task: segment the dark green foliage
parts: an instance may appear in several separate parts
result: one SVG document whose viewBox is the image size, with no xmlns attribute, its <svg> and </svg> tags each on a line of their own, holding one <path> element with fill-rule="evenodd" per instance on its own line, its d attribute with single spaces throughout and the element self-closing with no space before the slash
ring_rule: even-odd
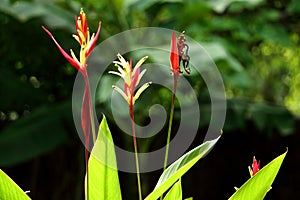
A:
<svg viewBox="0 0 300 200">
<path fill-rule="evenodd" d="M 300 109 L 294 99 L 300 95 L 296 90 L 300 80 L 296 78 L 299 59 L 294 59 L 298 54 L 299 33 L 297 28 L 299 8 L 297 1 L 292 1 L 288 3 L 277 1 L 272 2 L 258 1 L 241 2 L 221 1 L 202 3 L 191 1 L 172 1 L 132 2 L 128 1 L 98 2 L 91 1 L 85 3 L 77 1 L 70 3 L 60 1 L 54 4 L 49 1 L 40 2 L 30 1 L 21 1 L 14 3 L 5 0 L 0 7 L 2 28 L 0 34 L 1 46 L 0 51 L 2 56 L 0 85 L 1 103 L 1 127 L 5 130 L 7 126 L 15 126 L 10 121 L 23 118 L 26 114 L 33 115 L 40 106 L 47 104 L 55 105 L 70 98 L 72 86 L 76 71 L 66 62 L 40 27 L 45 25 L 53 30 L 57 39 L 66 50 L 71 48 L 78 49 L 76 42 L 72 40 L 70 31 L 74 31 L 73 17 L 78 11 L 80 7 L 84 7 L 88 15 L 91 29 L 95 28 L 99 19 L 103 22 L 101 38 L 107 38 L 112 35 L 126 29 L 144 26 L 159 26 L 181 30 L 185 30 L 188 35 L 198 40 L 208 51 L 212 56 L 222 74 L 228 98 L 228 111 L 225 129 L 239 129 L 245 127 L 246 120 L 252 120 L 258 128 L 270 134 L 274 129 L 285 135 L 290 133 L 293 129 L 293 117 L 288 110 L 297 113 Z M 206 97 L 205 86 L 198 75 L 188 77 L 195 88 L 200 91 L 199 100 L 205 105 L 210 102 Z M 163 102 L 169 97 L 159 90 L 156 98 Z M 101 99 L 101 107 L 109 107 L 109 98 Z M 142 116 L 147 116 L 148 111 L 144 111 Z M 42 120 L 37 119 L 35 123 L 40 124 Z M 201 123 L 204 127 L 208 120 Z M 107 75 L 106 80 L 111 79 Z M 20 127 L 25 130 L 28 128 Z"/>
<path fill-rule="evenodd" d="M 180 31 L 185 30 L 187 34 L 204 46 L 214 60 L 222 75 L 228 100 L 227 116 L 224 131 L 243 130 L 251 124 L 272 138 L 277 132 L 283 136 L 293 133 L 295 115 L 300 114 L 299 98 L 300 100 L 300 59 L 299 36 L 300 0 L 268 0 L 244 1 L 220 0 L 216 1 L 176 0 L 137 1 L 123 0 L 103 1 L 83 0 L 69 1 L 65 0 L 23 1 L 2 0 L 0 4 L 0 58 L 0 166 L 13 165 L 50 151 L 58 146 L 71 141 L 70 133 L 75 134 L 70 102 L 76 70 L 66 62 L 47 35 L 40 27 L 45 24 L 67 52 L 71 48 L 78 53 L 78 45 L 71 35 L 75 30 L 74 16 L 78 14 L 81 6 L 87 14 L 91 32 L 95 32 L 99 21 L 103 21 L 98 43 L 122 31 L 137 27 L 156 26 L 173 29 Z M 159 103 L 168 109 L 171 92 L 163 88 L 156 88 L 156 96 L 146 94 L 141 95 L 141 102 L 137 102 L 137 122 L 144 125 L 148 122 L 148 109 L 152 103 Z M 197 93 L 201 109 L 201 128 L 207 127 L 210 119 L 210 100 L 205 84 L 199 74 L 192 74 L 188 78 Z M 110 121 L 110 95 L 96 98 L 97 109 L 107 115 Z M 112 76 L 106 75 L 102 81 L 106 83 L 102 90 L 111 91 Z M 180 120 L 180 115 L 175 113 L 175 120 Z M 145 149 L 152 145 L 153 137 L 150 144 L 144 145 Z M 115 141 L 122 144 L 120 137 Z M 130 142 L 122 142 L 129 146 Z M 112 134 L 114 138 L 119 136 Z"/>
</svg>

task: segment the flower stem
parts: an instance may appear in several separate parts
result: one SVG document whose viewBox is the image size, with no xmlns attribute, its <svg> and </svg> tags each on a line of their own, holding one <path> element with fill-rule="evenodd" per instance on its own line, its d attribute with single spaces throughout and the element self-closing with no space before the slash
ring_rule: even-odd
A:
<svg viewBox="0 0 300 200">
<path fill-rule="evenodd" d="M 83 74 L 86 85 L 86 89 L 88 102 L 89 116 L 90 118 L 89 123 L 91 123 L 87 126 L 91 126 L 92 136 L 93 140 L 93 144 L 92 145 L 96 142 L 96 138 L 95 127 L 93 111 L 92 104 L 91 92 L 89 82 L 88 74 L 86 68 L 86 66 L 83 71 L 82 69 L 82 74 Z M 89 176 L 88 163 L 89 157 L 90 139 L 90 135 L 89 137 L 90 132 L 88 131 L 87 135 L 85 135 L 85 144 L 86 142 L 85 153 L 86 171 L 86 192 L 87 190 L 86 196 L 86 200 L 89 200 Z"/>
<path fill-rule="evenodd" d="M 176 92 L 177 84 L 179 76 L 179 73 L 174 73 L 174 85 L 172 97 L 171 108 L 170 112 L 169 123 L 167 137 L 166 149 L 164 163 L 163 171 L 165 171 L 167 166 L 169 150 L 169 147 L 171 135 L 172 125 L 174 113 L 175 101 L 176 96 Z M 160 200 L 164 199 L 163 198 L 163 194 L 160 198 Z"/>
<path fill-rule="evenodd" d="M 90 119 L 92 135 L 93 143 L 97 142 L 96 141 L 96 138 L 95 125 L 93 112 L 92 103 L 91 91 L 90 88 L 88 76 L 86 68 L 84 68 L 85 70 L 83 72 L 84 77 L 86 84 L 86 86 L 88 94 L 89 98 L 88 96 L 89 101 Z"/>
<path fill-rule="evenodd" d="M 135 158 L 136 170 L 137 174 L 138 188 L 139 200 L 142 200 L 142 194 L 141 185 L 140 176 L 139 163 L 138 156 L 137 145 L 135 129 L 134 122 L 134 116 L 133 103 L 131 102 L 129 106 L 130 108 L 131 125 L 132 129 L 133 140 L 134 146 Z"/>
<path fill-rule="evenodd" d="M 165 170 L 167 166 L 169 150 L 169 147 L 171 135 L 172 125 L 174 113 L 175 100 L 176 96 L 176 92 L 177 84 L 179 76 L 179 73 L 174 73 L 174 85 L 172 98 L 170 114 L 169 121 L 168 131 L 166 147 L 165 157 L 164 162 L 164 166 L 163 170 L 165 171 Z"/>
<path fill-rule="evenodd" d="M 86 200 L 89 200 L 89 174 L 88 165 L 88 161 L 89 153 L 87 148 L 85 148 L 85 152 L 86 166 Z"/>
</svg>

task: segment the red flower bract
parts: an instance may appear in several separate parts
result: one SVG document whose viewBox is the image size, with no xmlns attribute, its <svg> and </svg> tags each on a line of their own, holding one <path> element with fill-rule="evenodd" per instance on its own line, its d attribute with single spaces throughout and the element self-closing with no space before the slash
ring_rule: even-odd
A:
<svg viewBox="0 0 300 200">
<path fill-rule="evenodd" d="M 71 55 L 65 52 L 55 39 L 51 33 L 44 27 L 42 27 L 47 34 L 48 34 L 60 51 L 70 64 L 74 66 L 83 76 L 85 81 L 85 86 L 83 99 L 81 111 L 81 124 L 84 136 L 86 162 L 86 169 L 88 169 L 88 160 L 90 144 L 91 140 L 90 134 L 92 131 L 93 141 L 97 140 L 96 139 L 95 126 L 92 107 L 92 99 L 91 97 L 89 81 L 87 69 L 87 60 L 92 51 L 93 50 L 99 35 L 101 26 L 101 22 L 99 22 L 97 33 L 90 36 L 89 30 L 86 18 L 86 14 L 84 13 L 83 9 L 81 9 L 79 17 L 75 17 L 76 32 L 73 36 L 80 45 L 80 50 L 78 60 L 71 48 Z"/>
<path fill-rule="evenodd" d="M 89 29 L 87 24 L 86 15 L 82 9 L 81 9 L 79 17 L 75 17 L 76 30 L 76 34 L 72 36 L 77 40 L 81 47 L 80 50 L 79 58 L 78 60 L 76 56 L 71 49 L 71 56 L 63 50 L 63 49 L 58 43 L 53 36 L 50 31 L 48 31 L 45 27 L 41 26 L 45 31 L 51 38 L 54 42 L 62 54 L 68 61 L 71 65 L 72 65 L 78 70 L 83 73 L 83 71 L 86 67 L 86 63 L 89 56 L 94 48 L 95 45 L 99 35 L 101 27 L 101 22 L 99 22 L 99 24 L 97 32 L 90 37 Z"/>
<path fill-rule="evenodd" d="M 53 36 L 49 30 L 47 30 L 43 25 L 42 27 L 44 30 L 50 37 L 58 48 L 59 50 L 62 54 L 72 66 L 73 66 L 78 70 L 82 68 L 81 65 L 78 60 L 73 59 L 70 55 L 63 50 L 63 49 L 58 43 Z"/>
<path fill-rule="evenodd" d="M 179 58 L 177 43 L 177 37 L 175 31 L 173 31 L 171 40 L 170 59 L 171 65 L 171 69 L 174 74 L 175 76 L 175 74 L 179 74 L 180 73 Z"/>
<path fill-rule="evenodd" d="M 116 67 L 118 67 L 118 72 L 114 71 L 109 71 L 109 73 L 117 75 L 121 77 L 124 81 L 124 90 L 114 85 L 113 86 L 113 87 L 116 91 L 122 95 L 122 96 L 127 102 L 130 107 L 134 107 L 133 106 L 135 102 L 139 97 L 142 92 L 152 83 L 150 82 L 146 83 L 141 86 L 135 93 L 135 91 L 141 79 L 146 71 L 146 69 L 140 71 L 140 67 L 144 61 L 149 57 L 147 56 L 146 56 L 139 60 L 137 64 L 136 64 L 134 68 L 132 66 L 132 61 L 130 58 L 130 62 L 126 61 L 119 53 L 117 56 L 119 60 L 120 61 L 114 61 Z"/>
<path fill-rule="evenodd" d="M 252 176 L 256 174 L 260 169 L 260 162 L 256 160 L 255 156 L 253 159 L 252 168 Z"/>
<path fill-rule="evenodd" d="M 75 15 L 76 30 L 78 38 L 79 36 L 79 42 L 81 46 L 83 42 L 87 42 L 85 40 L 88 36 L 88 26 L 86 18 L 86 14 L 85 13 L 81 11 L 79 16 L 78 19 Z"/>
</svg>

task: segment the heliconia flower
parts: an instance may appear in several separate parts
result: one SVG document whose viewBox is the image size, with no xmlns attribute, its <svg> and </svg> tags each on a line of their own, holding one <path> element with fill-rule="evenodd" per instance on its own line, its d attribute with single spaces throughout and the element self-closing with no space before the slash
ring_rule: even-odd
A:
<svg viewBox="0 0 300 200">
<path fill-rule="evenodd" d="M 86 18 L 86 14 L 84 13 L 83 9 L 81 9 L 79 17 L 75 17 L 76 29 L 76 34 L 72 36 L 77 40 L 80 45 L 80 49 L 79 60 L 77 58 L 74 53 L 72 49 L 70 51 L 71 55 L 65 52 L 64 50 L 55 39 L 49 30 L 47 30 L 43 25 L 42 27 L 54 42 L 58 49 L 71 65 L 72 65 L 79 71 L 80 71 L 84 78 L 85 82 L 85 86 L 83 99 L 81 113 L 81 124 L 84 136 L 84 142 L 86 147 L 85 151 L 86 163 L 86 169 L 88 169 L 88 161 L 90 142 L 90 136 L 91 130 L 93 135 L 93 140 L 94 142 L 96 137 L 95 128 L 92 106 L 92 100 L 90 90 L 88 74 L 86 69 L 87 65 L 87 60 L 89 56 L 94 48 L 99 35 L 101 26 L 101 22 L 99 22 L 97 33 L 90 36 L 89 30 Z"/>
<path fill-rule="evenodd" d="M 260 169 L 260 162 L 255 159 L 257 158 L 253 157 L 252 170 L 250 166 L 249 167 L 249 172 L 251 176 L 251 177 L 255 175 Z"/>
<path fill-rule="evenodd" d="M 76 69 L 81 71 L 82 70 L 86 68 L 86 62 L 95 45 L 99 35 L 101 27 L 101 22 L 99 22 L 99 24 L 98 29 L 96 34 L 93 33 L 91 38 L 90 35 L 89 30 L 86 18 L 86 14 L 84 13 L 83 9 L 81 9 L 79 17 L 75 17 L 76 28 L 76 32 L 77 34 L 72 36 L 79 42 L 79 43 L 81 47 L 80 50 L 80 54 L 79 61 L 77 58 L 74 53 L 72 49 L 70 50 L 71 54 L 71 56 L 63 50 L 63 49 L 58 43 L 53 36 L 50 31 L 48 31 L 43 25 L 42 27 L 45 31 L 51 38 L 54 42 L 62 54 L 68 61 L 71 65 L 73 65 Z"/>
<path fill-rule="evenodd" d="M 119 53 L 117 56 L 119 60 L 120 61 L 115 61 L 113 62 L 118 69 L 119 72 L 113 71 L 109 71 L 109 73 L 117 75 L 121 77 L 124 81 L 124 91 L 118 87 L 114 85 L 113 86 L 113 87 L 127 102 L 129 106 L 133 106 L 135 102 L 139 97 L 144 90 L 152 83 L 148 82 L 144 84 L 138 89 L 136 93 L 135 92 L 136 88 L 145 72 L 147 72 L 145 68 L 141 73 L 140 71 L 140 67 L 144 61 L 149 57 L 147 56 L 146 56 L 139 60 L 138 62 L 132 70 L 132 60 L 130 60 L 130 62 L 126 61 Z"/>
<path fill-rule="evenodd" d="M 179 56 L 177 44 L 177 37 L 175 31 L 173 31 L 171 41 L 170 57 L 171 69 L 174 75 L 181 73 L 179 63 Z"/>
</svg>

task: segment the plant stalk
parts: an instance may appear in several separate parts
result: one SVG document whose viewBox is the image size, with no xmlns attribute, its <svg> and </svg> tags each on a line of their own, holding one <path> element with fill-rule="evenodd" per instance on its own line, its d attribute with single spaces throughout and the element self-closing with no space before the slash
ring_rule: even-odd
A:
<svg viewBox="0 0 300 200">
<path fill-rule="evenodd" d="M 130 108 L 131 125 L 133 138 L 134 148 L 135 158 L 136 170 L 137 174 L 138 188 L 139 200 L 142 200 L 142 194 L 141 185 L 140 176 L 139 163 L 138 156 L 137 143 L 135 130 L 134 119 L 134 112 L 132 99 L 129 106 Z"/>
<path fill-rule="evenodd" d="M 96 139 L 95 124 L 93 112 L 92 103 L 91 89 L 90 88 L 89 81 L 88 77 L 87 70 L 84 70 L 84 76 L 86 84 L 88 94 L 90 114 L 90 118 L 91 128 L 92 133 L 93 145 L 96 141 Z"/>
<path fill-rule="evenodd" d="M 86 179 L 86 185 L 85 191 L 86 189 L 85 199 L 88 200 L 89 200 L 89 177 L 88 168 L 89 150 L 89 142 L 90 140 L 88 136 L 86 135 L 84 135 L 85 147 L 85 161 Z M 86 69 L 85 69 L 81 71 L 85 81 L 86 86 L 85 91 L 83 97 L 83 103 L 81 112 L 81 116 L 84 111 L 84 103 L 85 93 L 87 89 L 88 91 L 88 100 L 90 95 L 89 85 L 88 76 Z M 89 111 L 90 109 L 90 102 L 89 104 Z M 85 132 L 84 130 L 84 134 L 86 134 Z M 83 119 L 84 118 L 80 119 L 83 120 Z"/>
<path fill-rule="evenodd" d="M 86 68 L 84 68 L 84 70 L 82 72 L 86 85 L 86 89 L 88 97 L 88 106 L 90 118 L 90 122 L 92 134 L 93 143 L 92 145 L 96 142 L 96 138 L 95 127 L 93 111 L 92 104 L 91 92 L 89 83 L 88 74 Z M 86 189 L 87 193 L 86 195 L 86 199 L 89 200 L 89 174 L 88 165 L 89 155 L 90 141 L 90 137 L 86 138 L 85 139 L 86 146 L 85 149 L 85 155 L 86 173 Z M 86 133 L 89 134 L 91 133 Z M 87 137 L 86 135 L 85 137 Z"/>
<path fill-rule="evenodd" d="M 166 149 L 164 162 L 164 166 L 163 170 L 164 172 L 167 166 L 169 150 L 169 147 L 171 135 L 172 125 L 174 113 L 175 100 L 176 96 L 176 92 L 177 84 L 179 76 L 179 73 L 174 73 L 174 85 L 172 98 L 170 114 L 169 121 L 168 131 L 167 138 Z"/>
<path fill-rule="evenodd" d="M 85 153 L 86 167 L 86 192 L 87 190 L 86 196 L 86 200 L 89 200 L 89 174 L 88 165 L 88 161 L 89 153 L 87 148 L 85 148 Z"/>
</svg>

